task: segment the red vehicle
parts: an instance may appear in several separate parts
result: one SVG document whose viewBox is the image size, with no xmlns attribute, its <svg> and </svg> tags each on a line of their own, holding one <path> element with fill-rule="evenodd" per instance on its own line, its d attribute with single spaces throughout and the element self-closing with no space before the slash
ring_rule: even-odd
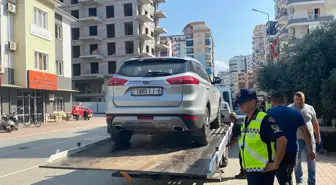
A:
<svg viewBox="0 0 336 185">
<path fill-rule="evenodd" d="M 75 119 L 78 120 L 79 120 L 80 117 L 84 118 L 84 120 L 88 120 L 92 117 L 93 111 L 90 109 L 84 106 L 80 105 L 74 105 L 72 110 L 72 114 Z"/>
</svg>

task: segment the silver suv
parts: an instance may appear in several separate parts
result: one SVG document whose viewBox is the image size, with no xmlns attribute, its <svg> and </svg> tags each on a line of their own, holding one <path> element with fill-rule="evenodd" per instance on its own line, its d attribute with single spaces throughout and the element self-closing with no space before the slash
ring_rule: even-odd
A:
<svg viewBox="0 0 336 185">
<path fill-rule="evenodd" d="M 187 134 L 198 144 L 203 146 L 208 144 L 211 129 L 215 129 L 221 127 L 221 119 L 220 104 L 221 102 L 220 93 L 213 84 L 221 83 L 221 79 L 216 77 L 211 81 L 201 63 L 194 59 L 190 58 L 160 57 L 155 58 L 142 58 L 132 59 L 124 62 L 117 73 L 107 82 L 106 95 L 106 110 L 107 130 L 111 137 L 116 142 L 128 142 L 131 138 L 133 134 L 159 134 L 162 132 L 182 132 Z"/>
</svg>

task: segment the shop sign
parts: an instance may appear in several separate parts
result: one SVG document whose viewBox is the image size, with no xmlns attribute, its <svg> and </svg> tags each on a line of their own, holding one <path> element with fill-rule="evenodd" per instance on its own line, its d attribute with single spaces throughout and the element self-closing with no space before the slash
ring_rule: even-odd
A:
<svg viewBox="0 0 336 185">
<path fill-rule="evenodd" d="M 28 72 L 28 84 L 29 88 L 33 89 L 52 90 L 57 90 L 57 76 L 54 74 L 47 73 L 38 71 L 34 71 L 30 70 Z"/>
</svg>

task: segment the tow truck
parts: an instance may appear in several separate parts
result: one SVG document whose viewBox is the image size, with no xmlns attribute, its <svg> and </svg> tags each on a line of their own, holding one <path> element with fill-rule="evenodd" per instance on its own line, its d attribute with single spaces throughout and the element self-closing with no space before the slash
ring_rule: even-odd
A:
<svg viewBox="0 0 336 185">
<path fill-rule="evenodd" d="M 194 147 L 192 143 L 185 141 L 178 136 L 170 138 L 159 136 L 161 137 L 142 135 L 136 136 L 125 146 L 118 146 L 109 138 L 105 138 L 98 141 L 81 146 L 80 140 L 76 147 L 72 149 L 51 155 L 46 164 L 39 167 L 42 168 L 65 169 L 74 170 L 97 170 L 108 171 L 112 173 L 112 177 L 122 177 L 130 181 L 134 178 L 144 178 L 156 180 L 196 180 L 206 182 L 219 182 L 223 180 L 224 169 L 228 163 L 228 150 L 227 145 L 230 141 L 232 132 L 233 123 L 223 123 L 223 126 L 211 132 L 211 141 L 208 145 L 201 147 Z"/>
</svg>

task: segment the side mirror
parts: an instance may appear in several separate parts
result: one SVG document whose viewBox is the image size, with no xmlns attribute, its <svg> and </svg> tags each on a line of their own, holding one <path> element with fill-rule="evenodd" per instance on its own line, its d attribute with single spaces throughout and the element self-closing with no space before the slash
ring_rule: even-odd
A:
<svg viewBox="0 0 336 185">
<path fill-rule="evenodd" d="M 221 78 L 217 77 L 214 77 L 213 80 L 212 84 L 217 84 L 221 83 Z"/>
</svg>

